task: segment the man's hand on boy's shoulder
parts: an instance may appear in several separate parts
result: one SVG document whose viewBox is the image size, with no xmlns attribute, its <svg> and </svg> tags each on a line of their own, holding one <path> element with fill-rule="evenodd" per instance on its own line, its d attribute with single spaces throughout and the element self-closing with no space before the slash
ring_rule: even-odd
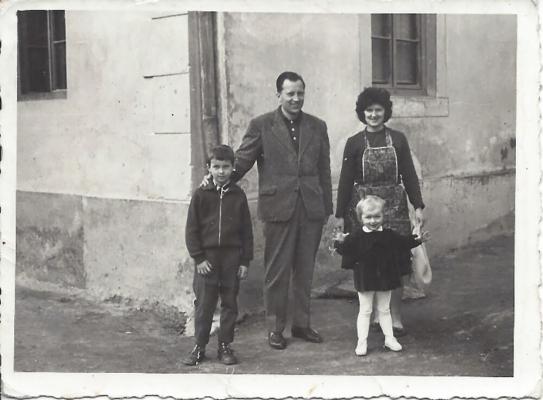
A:
<svg viewBox="0 0 543 400">
<path fill-rule="evenodd" d="M 200 187 L 204 187 L 208 185 L 212 180 L 212 177 L 210 173 L 207 173 L 203 178 L 199 186 Z"/>
<path fill-rule="evenodd" d="M 198 273 L 202 275 L 206 275 L 210 273 L 211 272 L 213 268 L 209 261 L 205 260 L 204 261 L 198 264 L 197 264 L 196 268 Z"/>
<path fill-rule="evenodd" d="M 238 274 L 237 274 L 239 279 L 242 280 L 246 279 L 248 275 L 248 267 L 244 265 L 240 265 L 239 269 L 238 270 Z"/>
</svg>

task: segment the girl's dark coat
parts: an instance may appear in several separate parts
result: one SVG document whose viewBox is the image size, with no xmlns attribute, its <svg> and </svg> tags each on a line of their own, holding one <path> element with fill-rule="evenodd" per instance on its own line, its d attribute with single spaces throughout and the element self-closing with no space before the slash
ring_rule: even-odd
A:
<svg viewBox="0 0 543 400">
<path fill-rule="evenodd" d="M 386 291 L 401 287 L 401 266 L 406 262 L 405 257 L 409 254 L 408 250 L 422 243 L 413 236 L 409 237 L 401 235 L 389 229 L 383 229 L 383 231 L 376 231 L 369 233 L 359 230 L 347 236 L 343 243 L 335 241 L 335 246 L 339 254 L 351 256 L 356 261 L 347 267 L 354 270 L 354 283 L 357 291 Z"/>
</svg>

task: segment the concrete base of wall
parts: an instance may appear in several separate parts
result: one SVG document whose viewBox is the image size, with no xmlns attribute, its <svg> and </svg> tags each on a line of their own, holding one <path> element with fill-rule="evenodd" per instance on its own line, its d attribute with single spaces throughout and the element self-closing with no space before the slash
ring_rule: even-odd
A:
<svg viewBox="0 0 543 400">
<path fill-rule="evenodd" d="M 432 238 L 427 247 L 430 256 L 437 254 L 497 235 L 514 233 L 515 181 L 515 171 L 507 169 L 490 173 L 486 173 L 467 175 L 458 175 L 426 179 L 423 189 L 426 206 L 425 212 L 426 222 L 425 228 L 430 231 Z"/>
<path fill-rule="evenodd" d="M 60 194 L 49 194 L 18 191 L 17 196 L 17 276 L 49 282 L 67 287 L 72 286 L 83 288 L 91 295 L 99 299 L 124 299 L 136 303 L 157 303 L 174 307 L 187 314 L 192 308 L 192 283 L 193 265 L 184 245 L 184 227 L 188 205 L 178 203 L 106 199 Z"/>
<path fill-rule="evenodd" d="M 84 239 L 82 215 L 82 202 L 79 196 L 62 195 L 39 193 L 17 192 L 16 208 L 17 212 L 16 229 L 16 239 L 17 275 L 25 275 L 31 278 L 70 287 L 85 288 L 87 280 L 84 262 Z"/>
</svg>

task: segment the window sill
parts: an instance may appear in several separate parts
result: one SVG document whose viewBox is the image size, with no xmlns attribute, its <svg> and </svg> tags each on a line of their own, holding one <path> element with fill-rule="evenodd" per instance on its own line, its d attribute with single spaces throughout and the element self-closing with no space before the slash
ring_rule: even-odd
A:
<svg viewBox="0 0 543 400">
<path fill-rule="evenodd" d="M 413 96 L 396 96 L 392 95 L 391 99 L 393 103 L 393 118 L 400 118 L 423 117 L 447 117 L 449 114 L 449 97 Z"/>
<path fill-rule="evenodd" d="M 28 101 L 40 100 L 63 99 L 67 99 L 67 90 L 56 90 L 51 92 L 34 92 L 22 94 L 18 94 L 18 101 Z"/>
</svg>

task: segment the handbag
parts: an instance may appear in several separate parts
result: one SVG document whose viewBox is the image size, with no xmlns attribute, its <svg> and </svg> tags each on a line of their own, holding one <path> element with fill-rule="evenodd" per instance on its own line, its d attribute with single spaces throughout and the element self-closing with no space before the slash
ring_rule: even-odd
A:
<svg viewBox="0 0 543 400">
<path fill-rule="evenodd" d="M 404 287 L 404 298 L 420 298 L 425 296 L 424 290 L 432 282 L 432 272 L 430 263 L 426 248 L 426 244 L 422 242 L 422 244 L 412 249 L 412 273 L 409 280 Z M 416 224 L 414 209 L 409 202 L 409 214 L 414 234 L 420 235 L 421 227 Z M 417 174 L 422 187 L 422 181 L 420 164 L 412 152 L 411 153 Z"/>
</svg>

